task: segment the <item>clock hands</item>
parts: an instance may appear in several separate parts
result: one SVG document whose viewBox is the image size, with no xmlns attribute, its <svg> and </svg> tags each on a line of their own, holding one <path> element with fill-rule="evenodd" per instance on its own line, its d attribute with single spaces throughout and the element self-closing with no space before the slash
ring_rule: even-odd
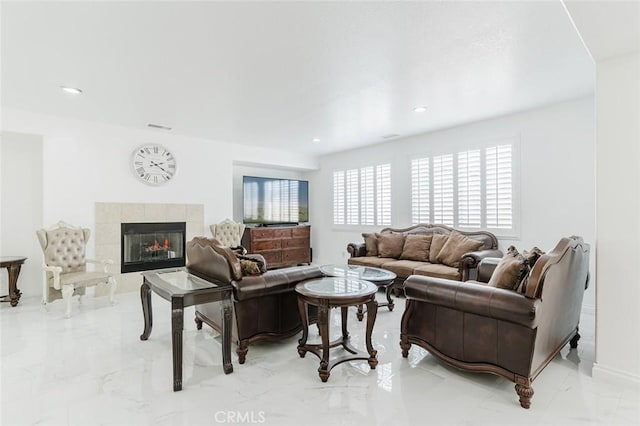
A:
<svg viewBox="0 0 640 426">
<path fill-rule="evenodd" d="M 169 173 L 166 170 L 157 163 L 151 160 L 150 159 L 150 164 L 153 166 L 157 167 L 161 170 L 166 173 Z"/>
</svg>

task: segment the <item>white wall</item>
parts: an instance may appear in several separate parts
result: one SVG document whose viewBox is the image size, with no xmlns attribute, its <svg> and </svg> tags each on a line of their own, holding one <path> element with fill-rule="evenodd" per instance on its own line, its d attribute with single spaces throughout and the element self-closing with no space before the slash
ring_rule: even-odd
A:
<svg viewBox="0 0 640 426">
<path fill-rule="evenodd" d="M 167 132 L 123 127 L 43 115 L 4 108 L 2 112 L 3 128 L 8 131 L 35 134 L 42 138 L 42 216 L 38 223 L 29 225 L 28 235 L 34 235 L 36 228 L 52 225 L 60 220 L 79 226 L 95 228 L 95 202 L 172 203 L 201 204 L 205 205 L 204 228 L 233 215 L 233 163 L 243 161 L 277 168 L 292 167 L 300 170 L 317 168 L 317 163 L 309 156 L 274 150 L 255 148 L 176 135 Z M 132 151 L 141 144 L 150 142 L 161 143 L 173 152 L 177 160 L 177 172 L 173 180 L 159 187 L 148 186 L 138 181 L 131 172 L 130 159 Z M 14 155 L 7 153 L 3 156 L 3 162 L 12 164 Z M 16 225 L 15 219 L 3 219 L 3 227 Z M 94 256 L 94 239 L 88 245 L 88 256 Z M 4 185 L 2 205 L 5 205 Z"/>
<path fill-rule="evenodd" d="M 535 244 L 544 250 L 551 249 L 562 236 L 579 235 L 592 245 L 592 273 L 594 268 L 595 234 L 595 173 L 594 166 L 595 132 L 594 98 L 588 97 L 535 110 L 384 143 L 360 149 L 325 156 L 320 159 L 320 170 L 309 174 L 314 182 L 311 193 L 312 237 L 315 261 L 319 263 L 345 262 L 347 242 L 362 242 L 361 233 L 368 228 L 360 226 L 347 231 L 335 229 L 332 224 L 332 172 L 337 169 L 351 168 L 391 161 L 392 169 L 392 227 L 408 227 L 411 223 L 410 189 L 410 158 L 417 155 L 430 155 L 471 148 L 470 143 L 483 143 L 510 137 L 519 138 L 521 157 L 520 189 L 521 227 L 519 239 L 500 240 L 501 250 L 514 243 L 518 249 L 530 249 Z M 594 309 L 595 301 L 594 283 L 592 282 L 583 302 L 586 309 Z M 367 227 L 378 231 L 381 227 Z"/>
<path fill-rule="evenodd" d="M 640 175 L 638 171 L 640 164 L 640 54 L 636 53 L 597 62 L 596 69 L 597 151 L 597 240 L 598 244 L 597 261 L 597 279 L 598 283 L 596 327 L 596 362 L 593 369 L 594 376 L 623 376 L 640 382 L 640 334 L 637 329 L 640 319 L 639 303 L 640 299 L 638 267 L 640 259 Z"/>
<path fill-rule="evenodd" d="M 23 256 L 27 258 L 21 269 L 18 281 L 18 288 L 23 292 L 23 297 L 41 295 L 42 266 L 43 262 L 41 250 L 34 231 L 42 226 L 43 211 L 42 162 L 42 137 L 33 135 L 4 132 L 1 136 L 0 149 L 0 184 L 2 196 L 0 206 L 0 253 L 4 256 Z M 5 268 L 0 273 L 0 295 L 8 294 L 7 274 Z"/>
</svg>

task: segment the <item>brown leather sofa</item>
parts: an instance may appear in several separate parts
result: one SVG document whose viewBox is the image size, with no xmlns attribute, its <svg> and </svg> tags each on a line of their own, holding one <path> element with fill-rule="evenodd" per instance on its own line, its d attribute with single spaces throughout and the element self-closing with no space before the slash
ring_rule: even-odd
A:
<svg viewBox="0 0 640 426">
<path fill-rule="evenodd" d="M 466 237 L 483 242 L 479 250 L 465 253 L 460 257 L 458 266 L 454 267 L 439 263 L 433 263 L 429 261 L 404 260 L 397 258 L 393 258 L 374 256 L 368 256 L 365 243 L 349 243 L 346 250 L 350 253 L 349 264 L 382 268 L 394 272 L 397 276 L 393 286 L 394 294 L 400 295 L 405 279 L 412 274 L 465 281 L 475 277 L 475 270 L 482 259 L 488 257 L 501 257 L 502 253 L 498 248 L 498 242 L 495 235 L 486 231 L 476 231 L 470 232 L 460 231 L 445 225 L 420 224 L 401 229 L 387 228 L 382 229 L 380 233 L 393 233 L 406 235 L 421 234 L 433 234 L 450 235 L 454 230 Z"/>
<path fill-rule="evenodd" d="M 287 338 L 299 332 L 302 326 L 299 314 L 295 289 L 296 284 L 309 279 L 323 277 L 322 273 L 317 266 L 307 266 L 293 267 L 271 270 L 261 275 L 253 276 L 242 276 L 239 260 L 227 248 L 222 246 L 214 239 L 197 237 L 187 243 L 188 270 L 204 279 L 233 286 L 232 340 L 238 345 L 236 350 L 240 364 L 244 364 L 249 345 L 262 340 L 278 340 Z M 204 322 L 219 332 L 222 332 L 221 301 L 196 305 L 195 320 L 199 330 Z M 310 323 L 316 323 L 317 310 L 310 307 L 309 311 Z"/>
<path fill-rule="evenodd" d="M 441 360 L 455 367 L 468 371 L 493 373 L 513 381 L 522 407 L 529 408 L 533 394 L 532 382 L 567 343 L 576 348 L 579 337 L 578 330 L 583 295 L 588 283 L 589 247 L 580 237 L 562 238 L 554 249 L 540 257 L 529 272 L 526 293 L 486 286 L 497 261 L 488 259 L 481 262 L 477 281 L 460 282 L 414 275 L 405 281 L 406 305 L 401 324 L 401 340 L 402 356 L 407 357 L 412 343 L 422 347 Z"/>
</svg>

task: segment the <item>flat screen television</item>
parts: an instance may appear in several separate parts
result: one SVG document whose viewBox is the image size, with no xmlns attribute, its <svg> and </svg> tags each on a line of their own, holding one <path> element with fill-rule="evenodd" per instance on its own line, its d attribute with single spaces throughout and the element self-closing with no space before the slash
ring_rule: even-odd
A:
<svg viewBox="0 0 640 426">
<path fill-rule="evenodd" d="M 274 225 L 296 224 L 309 221 L 308 206 L 308 181 L 291 179 L 243 176 L 243 220 L 244 224 Z"/>
</svg>

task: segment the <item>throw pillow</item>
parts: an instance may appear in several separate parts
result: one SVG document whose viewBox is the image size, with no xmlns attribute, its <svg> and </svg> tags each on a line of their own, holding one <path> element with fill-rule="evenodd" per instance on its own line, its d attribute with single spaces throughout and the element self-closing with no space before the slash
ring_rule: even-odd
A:
<svg viewBox="0 0 640 426">
<path fill-rule="evenodd" d="M 449 236 L 446 242 L 437 256 L 437 262 L 453 267 L 458 267 L 462 256 L 466 253 L 478 250 L 483 246 L 483 242 L 470 238 L 456 231 L 452 231 Z"/>
<path fill-rule="evenodd" d="M 488 286 L 506 289 L 515 290 L 526 273 L 527 269 L 524 258 L 517 250 L 514 246 L 510 246 L 507 250 L 507 252 L 499 262 L 488 283 Z"/>
<path fill-rule="evenodd" d="M 375 233 L 363 233 L 362 236 L 365 242 L 366 254 L 368 256 L 378 256 L 378 241 Z"/>
<path fill-rule="evenodd" d="M 251 276 L 260 275 L 261 273 L 260 269 L 257 262 L 251 260 L 245 259 L 240 259 L 241 270 L 243 276 Z"/>
<path fill-rule="evenodd" d="M 531 271 L 539 258 L 545 253 L 537 247 L 533 247 L 530 251 L 523 251 L 523 255 L 527 269 L 526 273 L 523 278 L 518 285 L 516 289 L 519 293 L 526 293 L 527 286 L 529 279 Z"/>
<path fill-rule="evenodd" d="M 395 258 L 399 258 L 402 253 L 403 248 L 404 244 L 404 235 L 399 233 L 382 233 L 380 234 L 376 234 L 377 238 L 378 246 L 378 256 L 381 257 Z"/>
<path fill-rule="evenodd" d="M 432 263 L 438 263 L 437 258 L 442 248 L 446 242 L 449 236 L 441 234 L 433 234 L 430 248 L 429 253 L 429 261 Z"/>
<path fill-rule="evenodd" d="M 255 263 L 257 265 L 260 274 L 267 272 L 267 264 L 265 259 L 263 255 L 259 254 L 245 254 L 241 255 L 236 255 L 241 261 L 243 260 Z"/>
<path fill-rule="evenodd" d="M 404 260 L 427 261 L 429 260 L 429 249 L 431 245 L 432 235 L 416 234 L 408 234 L 405 238 L 403 249 L 400 258 Z"/>
</svg>

